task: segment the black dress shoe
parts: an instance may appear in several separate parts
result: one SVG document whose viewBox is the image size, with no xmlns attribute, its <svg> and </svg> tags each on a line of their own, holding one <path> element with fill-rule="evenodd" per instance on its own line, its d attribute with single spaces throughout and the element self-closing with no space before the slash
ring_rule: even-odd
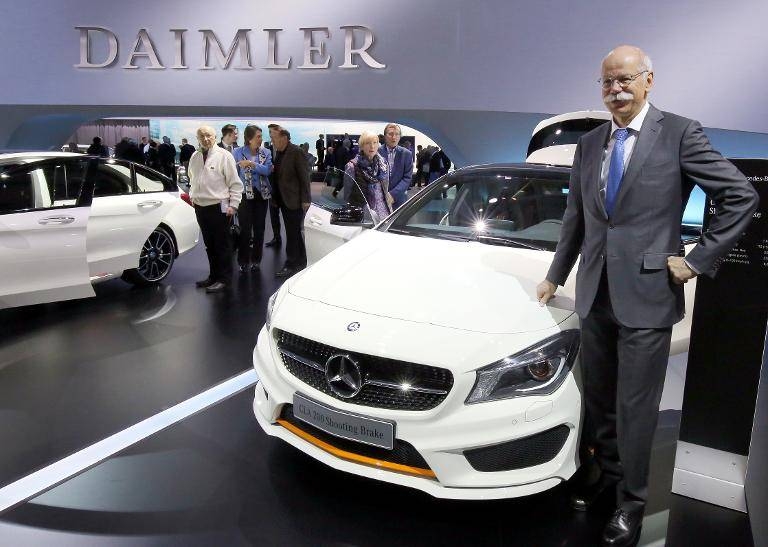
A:
<svg viewBox="0 0 768 547">
<path fill-rule="evenodd" d="M 570 497 L 570 502 L 572 509 L 580 511 L 585 511 L 599 499 L 602 495 L 612 491 L 617 483 L 615 479 L 609 478 L 603 473 L 598 479 L 590 482 L 584 480 L 576 481 L 573 487 Z"/>
<path fill-rule="evenodd" d="M 282 278 L 286 278 L 291 276 L 295 274 L 297 270 L 296 270 L 292 268 L 285 267 L 279 271 L 275 273 L 275 277 Z"/>
<path fill-rule="evenodd" d="M 220 292 L 226 289 L 227 285 L 221 281 L 217 281 L 207 287 L 206 289 L 206 293 L 213 293 Z"/>
<path fill-rule="evenodd" d="M 196 287 L 201 288 L 205 288 L 211 285 L 216 281 L 210 278 L 206 278 L 206 279 L 198 281 L 195 283 Z"/>
<path fill-rule="evenodd" d="M 280 238 L 274 238 L 265 244 L 266 247 L 280 246 L 282 242 Z"/>
<path fill-rule="evenodd" d="M 239 272 L 240 274 L 244 274 L 248 272 L 249 270 L 249 266 L 247 265 L 240 265 L 239 268 Z"/>
<path fill-rule="evenodd" d="M 260 269 L 260 264 L 258 263 L 251 263 L 250 268 L 250 269 L 252 272 L 259 271 Z"/>
<path fill-rule="evenodd" d="M 629 511 L 622 509 L 617 509 L 612 516 L 605 528 L 602 539 L 603 546 L 616 547 L 634 546 L 639 538 L 642 521 L 643 511 Z"/>
</svg>

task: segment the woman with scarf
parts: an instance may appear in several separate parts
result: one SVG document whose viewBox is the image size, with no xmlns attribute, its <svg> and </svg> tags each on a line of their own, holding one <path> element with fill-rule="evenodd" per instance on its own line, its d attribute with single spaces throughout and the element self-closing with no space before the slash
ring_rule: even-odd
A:
<svg viewBox="0 0 768 547">
<path fill-rule="evenodd" d="M 388 190 L 388 174 L 385 160 L 378 154 L 379 142 L 378 136 L 369 132 L 364 132 L 359 139 L 359 152 L 346 166 L 345 171 L 347 175 L 344 186 L 344 196 L 351 204 L 360 205 L 367 204 L 376 213 L 379 221 L 389 215 L 392 211 L 391 207 L 393 199 Z M 353 179 L 356 184 L 357 188 L 350 188 Z"/>
<path fill-rule="evenodd" d="M 233 155 L 238 167 L 238 172 L 244 187 L 244 195 L 237 213 L 241 231 L 238 244 L 238 256 L 239 270 L 241 274 L 250 271 L 258 270 L 262 256 L 266 213 L 271 193 L 271 188 L 268 176 L 273 170 L 271 152 L 262 145 L 262 131 L 257 125 L 247 125 L 244 131 L 245 145 L 234 150 Z"/>
</svg>

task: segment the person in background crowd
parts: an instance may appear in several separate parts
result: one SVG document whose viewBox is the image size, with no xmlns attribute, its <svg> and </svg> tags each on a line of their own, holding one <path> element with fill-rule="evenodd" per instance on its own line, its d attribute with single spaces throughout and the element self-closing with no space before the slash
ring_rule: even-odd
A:
<svg viewBox="0 0 768 547">
<path fill-rule="evenodd" d="M 391 213 L 394 199 L 389 190 L 389 181 L 386 162 L 380 153 L 378 136 L 369 132 L 365 132 L 360 136 L 359 143 L 360 152 L 347 165 L 345 169 L 346 176 L 343 185 L 343 199 L 354 205 L 367 205 L 377 214 L 379 221 Z M 334 194 L 338 191 L 338 186 Z"/>
<path fill-rule="evenodd" d="M 270 247 L 280 248 L 282 244 L 281 232 L 280 209 L 277 203 L 270 203 L 269 211 L 271 227 L 273 232 L 273 239 L 266 243 L 265 246 Z M 268 124 L 268 130 L 270 137 L 270 144 L 272 153 L 273 163 L 276 163 L 277 156 L 277 152 L 274 146 L 276 135 L 277 137 L 280 126 L 276 124 Z M 277 173 L 273 171 L 270 177 L 271 186 L 274 190 L 277 186 Z"/>
<path fill-rule="evenodd" d="M 417 145 L 416 160 L 416 172 L 414 176 L 414 186 L 419 187 L 424 186 L 425 182 L 423 175 L 422 170 L 424 163 L 424 149 L 422 145 Z"/>
<path fill-rule="evenodd" d="M 148 137 L 144 136 L 145 137 L 141 137 L 141 139 L 139 145 L 138 145 L 144 159 L 144 162 L 146 162 L 146 156 L 148 152 L 149 145 L 149 141 Z"/>
<path fill-rule="evenodd" d="M 441 148 L 435 148 L 430 157 L 429 162 L 429 178 L 428 182 L 432 182 L 441 176 L 447 173 L 451 166 L 451 160 L 446 156 Z"/>
<path fill-rule="evenodd" d="M 163 141 L 158 148 L 158 153 L 161 170 L 165 175 L 171 178 L 175 181 L 176 177 L 175 167 L 176 149 L 174 145 L 171 142 L 169 137 L 163 135 L 162 139 Z"/>
<path fill-rule="evenodd" d="M 401 129 L 398 124 L 390 123 L 385 126 L 384 133 L 385 144 L 380 147 L 378 152 L 385 160 L 387 164 L 388 184 L 389 191 L 394 201 L 392 205 L 395 210 L 407 200 L 406 191 L 410 188 L 413 172 L 413 155 L 408 149 L 398 144 L 401 137 Z"/>
<path fill-rule="evenodd" d="M 189 144 L 187 138 L 182 138 L 179 153 L 179 160 L 180 164 L 187 168 L 190 159 L 192 155 L 195 151 L 195 147 L 193 145 Z"/>
<path fill-rule="evenodd" d="M 318 170 L 324 169 L 325 164 L 324 162 L 325 144 L 324 135 L 319 133 L 319 137 L 315 143 L 317 155 L 317 160 Z"/>
<path fill-rule="evenodd" d="M 310 178 L 311 181 L 311 177 L 312 171 L 314 166 L 318 159 L 309 152 L 309 144 L 305 142 L 300 147 L 304 154 L 308 165 Z"/>
<path fill-rule="evenodd" d="M 193 204 L 205 246 L 209 264 L 209 274 L 206 279 L 196 282 L 197 287 L 206 289 L 208 293 L 220 292 L 226 289 L 231 280 L 232 270 L 229 230 L 229 225 L 242 199 L 243 185 L 239 177 L 233 155 L 215 145 L 216 133 L 212 127 L 202 125 L 197 132 L 200 149 L 193 154 L 189 161 L 190 197 Z"/>
<path fill-rule="evenodd" d="M 240 274 L 259 269 L 263 251 L 265 220 L 272 192 L 269 177 L 273 170 L 272 155 L 268 149 L 262 146 L 262 129 L 255 125 L 246 125 L 244 132 L 244 146 L 235 149 L 233 155 L 238 167 L 239 176 L 244 185 L 244 191 L 238 213 L 238 217 L 241 230 L 237 253 Z"/>
<path fill-rule="evenodd" d="M 80 151 L 78 146 L 76 142 L 70 142 L 69 144 L 68 142 L 68 147 L 67 151 L 69 152 L 76 153 L 80 153 Z"/>
<path fill-rule="evenodd" d="M 348 134 L 349 133 L 345 133 L 342 140 L 342 146 L 346 149 L 348 153 L 351 151 L 352 147 L 352 143 L 351 139 Z"/>
<path fill-rule="evenodd" d="M 542 306 L 547 304 L 581 255 L 576 282 L 575 310 L 580 317 L 580 354 L 585 410 L 582 439 L 594 452 L 594 459 L 585 458 L 580 472 L 572 482 L 571 506 L 585 511 L 604 492 L 616 488 L 616 508 L 603 532 L 603 546 L 636 545 L 648 496 L 649 463 L 667 365 L 673 325 L 683 318 L 685 310 L 683 284 L 698 274 L 715 275 L 718 260 L 732 248 L 749 223 L 758 201 L 755 190 L 737 169 L 713 149 L 698 122 L 656 109 L 646 100 L 655 80 L 651 60 L 641 49 L 633 46 L 618 46 L 602 60 L 600 80 L 603 100 L 613 119 L 581 137 L 575 151 L 566 208 L 556 252 L 545 279 L 537 286 L 536 296 Z M 702 187 L 717 212 L 704 235 L 686 257 L 679 256 L 682 214 L 694 184 Z"/>
<path fill-rule="evenodd" d="M 283 269 L 276 273 L 276 277 L 289 277 L 306 266 L 307 259 L 302 230 L 304 215 L 310 204 L 310 189 L 309 172 L 304 153 L 295 145 L 290 142 L 290 132 L 283 128 L 279 128 L 273 140 L 276 155 L 275 164 L 275 169 L 277 184 L 273 189 L 273 196 L 280 208 L 285 223 L 286 239 L 286 261 Z"/>
<path fill-rule="evenodd" d="M 93 138 L 92 143 L 88 148 L 86 154 L 103 157 L 108 157 L 109 153 L 107 147 L 102 144 L 101 138 L 97 136 Z"/>
<path fill-rule="evenodd" d="M 422 165 L 420 171 L 421 171 L 423 184 L 425 185 L 429 184 L 430 180 L 430 162 L 432 154 L 435 152 L 436 148 L 432 145 L 428 145 L 428 146 L 424 148 L 423 153 Z"/>
<path fill-rule="evenodd" d="M 159 171 L 161 171 L 158 150 L 158 143 L 151 139 L 149 143 L 149 148 L 146 157 L 146 166 Z"/>
<path fill-rule="evenodd" d="M 218 145 L 220 147 L 230 152 L 231 154 L 236 146 L 238 137 L 238 131 L 237 127 L 233 124 L 227 124 L 222 127 L 221 131 L 222 137 Z"/>
<path fill-rule="evenodd" d="M 135 141 L 127 137 L 123 137 L 119 143 L 115 146 L 114 157 L 118 159 L 122 159 L 143 164 L 144 157 Z"/>
</svg>

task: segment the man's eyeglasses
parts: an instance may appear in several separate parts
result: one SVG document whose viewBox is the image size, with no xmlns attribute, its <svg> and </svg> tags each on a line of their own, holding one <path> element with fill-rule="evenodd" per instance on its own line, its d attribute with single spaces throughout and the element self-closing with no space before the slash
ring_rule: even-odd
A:
<svg viewBox="0 0 768 547">
<path fill-rule="evenodd" d="M 612 88 L 614 82 L 617 82 L 622 89 L 626 89 L 636 78 L 642 74 L 649 72 L 649 70 L 644 70 L 631 76 L 627 75 L 617 78 L 598 78 L 597 82 L 600 84 L 603 89 L 607 90 Z"/>
</svg>

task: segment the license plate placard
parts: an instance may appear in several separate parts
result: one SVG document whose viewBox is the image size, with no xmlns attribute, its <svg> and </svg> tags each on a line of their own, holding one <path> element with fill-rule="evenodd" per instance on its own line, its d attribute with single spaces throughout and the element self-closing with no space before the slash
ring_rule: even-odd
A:
<svg viewBox="0 0 768 547">
<path fill-rule="evenodd" d="M 370 445 L 392 450 L 394 441 L 394 422 L 381 420 L 347 412 L 332 408 L 312 400 L 295 392 L 293 399 L 293 413 L 296 418 L 334 436 Z"/>
</svg>

